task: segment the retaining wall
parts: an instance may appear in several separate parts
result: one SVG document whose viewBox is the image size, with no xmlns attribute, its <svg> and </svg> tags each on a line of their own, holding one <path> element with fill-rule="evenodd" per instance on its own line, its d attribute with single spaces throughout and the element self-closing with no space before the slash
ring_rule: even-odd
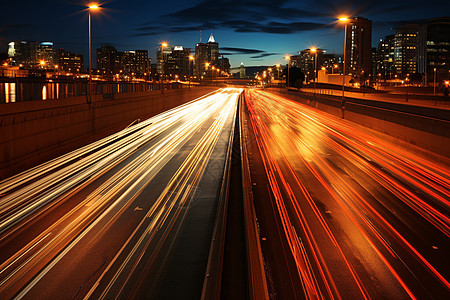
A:
<svg viewBox="0 0 450 300">
<path fill-rule="evenodd" d="M 115 94 L 113 100 L 101 95 L 83 96 L 63 99 L 43 101 L 35 101 L 0 104 L 0 180 L 51 159 L 121 130 L 137 119 L 143 120 L 204 95 L 217 89 L 212 87 L 196 87 L 191 89 L 181 89 L 167 90 L 163 93 L 159 90 L 155 91 Z"/>
<path fill-rule="evenodd" d="M 351 98 L 345 98 L 345 119 L 389 135 L 393 137 L 450 159 L 450 110 L 433 107 L 426 107 L 395 103 Z M 313 96 L 313 94 L 295 91 L 288 91 L 276 89 L 269 89 L 270 92 L 276 93 L 334 115 L 338 116 L 342 116 L 341 103 L 341 97 L 320 95 Z"/>
</svg>

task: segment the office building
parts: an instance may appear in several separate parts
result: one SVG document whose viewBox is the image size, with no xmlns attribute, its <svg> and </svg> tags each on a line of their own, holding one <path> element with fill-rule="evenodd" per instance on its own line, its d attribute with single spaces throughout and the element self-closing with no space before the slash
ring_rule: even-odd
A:
<svg viewBox="0 0 450 300">
<path fill-rule="evenodd" d="M 380 74 L 384 78 L 391 78 L 394 73 L 394 35 L 389 35 L 379 42 L 377 50 L 376 66 L 375 71 L 376 74 Z"/>
<path fill-rule="evenodd" d="M 417 72 L 416 48 L 417 44 L 417 39 L 418 25 L 414 24 L 408 24 L 395 30 L 394 41 L 394 67 L 395 73 L 402 78 L 408 74 L 412 74 Z"/>
<path fill-rule="evenodd" d="M 189 59 L 190 53 L 190 49 L 179 46 L 175 46 L 170 54 L 168 54 L 166 59 L 164 72 L 171 77 L 179 76 L 177 77 L 181 79 L 188 76 L 189 72 L 189 65 L 190 61 Z"/>
<path fill-rule="evenodd" d="M 219 63 L 219 44 L 216 42 L 212 32 L 207 43 L 197 43 L 195 49 L 195 72 L 198 77 L 205 76 L 212 66 L 220 68 Z"/>
<path fill-rule="evenodd" d="M 66 49 L 59 49 L 58 52 L 58 68 L 65 71 L 69 72 L 74 73 L 82 72 L 84 68 L 83 56 L 78 54 L 75 54 L 65 50 Z"/>
<path fill-rule="evenodd" d="M 426 74 L 427 82 L 431 83 L 435 82 L 434 78 L 436 74 L 436 83 L 438 85 L 442 83 L 442 81 L 450 79 L 450 17 L 445 17 L 431 20 L 419 26 L 418 33 L 417 57 L 418 67 L 418 72 Z"/>
<path fill-rule="evenodd" d="M 371 73 L 372 53 L 371 41 L 372 37 L 372 21 L 362 17 L 356 17 L 349 22 L 346 26 L 347 27 L 345 40 L 346 49 L 344 50 L 346 55 L 345 68 L 346 74 L 350 74 L 354 77 L 366 76 Z"/>
<path fill-rule="evenodd" d="M 151 62 L 147 50 L 133 50 L 121 52 L 117 51 L 113 46 L 107 45 L 103 45 L 101 48 L 97 49 L 97 69 L 101 75 L 113 75 L 118 74 L 132 76 L 141 78 L 150 72 L 150 68 Z"/>
</svg>

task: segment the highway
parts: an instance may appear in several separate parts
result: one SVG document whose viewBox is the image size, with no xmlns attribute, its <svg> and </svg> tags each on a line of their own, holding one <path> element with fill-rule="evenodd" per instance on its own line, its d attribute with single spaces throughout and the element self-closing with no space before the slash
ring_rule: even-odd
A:
<svg viewBox="0 0 450 300">
<path fill-rule="evenodd" d="M 448 164 L 425 158 L 401 146 L 398 141 L 312 108 L 262 90 L 246 90 L 242 132 L 247 146 L 254 201 L 270 297 L 277 299 L 450 299 L 450 265 L 448 255 L 450 251 L 450 172 Z"/>
<path fill-rule="evenodd" d="M 221 184 L 230 137 L 233 130 L 240 89 L 223 89 L 146 120 L 108 137 L 0 182 L 0 298 L 5 299 L 73 299 L 148 298 L 200 298 L 203 284 Z"/>
</svg>

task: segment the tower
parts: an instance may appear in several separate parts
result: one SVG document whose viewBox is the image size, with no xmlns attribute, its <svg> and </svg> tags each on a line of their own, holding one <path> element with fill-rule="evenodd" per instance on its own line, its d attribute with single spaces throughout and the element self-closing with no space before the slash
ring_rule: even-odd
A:
<svg viewBox="0 0 450 300">
<path fill-rule="evenodd" d="M 345 67 L 346 73 L 351 73 L 353 76 L 360 77 L 368 76 L 371 72 L 372 50 L 371 44 L 372 34 L 372 21 L 362 17 L 356 17 L 347 24 L 346 46 L 345 53 L 346 51 L 346 56 Z"/>
</svg>

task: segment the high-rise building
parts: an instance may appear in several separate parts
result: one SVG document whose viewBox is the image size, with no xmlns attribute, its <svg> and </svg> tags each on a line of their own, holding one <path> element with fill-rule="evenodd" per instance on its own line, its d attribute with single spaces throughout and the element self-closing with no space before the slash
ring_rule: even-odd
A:
<svg viewBox="0 0 450 300">
<path fill-rule="evenodd" d="M 121 52 L 117 51 L 113 46 L 103 45 L 101 48 L 97 49 L 97 69 L 100 73 L 105 75 L 120 74 L 139 77 L 143 77 L 150 69 L 150 58 L 148 58 L 148 50 L 133 50 Z"/>
<path fill-rule="evenodd" d="M 53 42 L 47 41 L 46 42 L 42 42 L 37 45 L 36 54 L 37 61 L 46 68 L 53 68 L 55 64 L 57 61 L 57 59 L 55 51 L 53 47 Z"/>
<path fill-rule="evenodd" d="M 219 67 L 219 62 L 218 64 L 219 56 L 219 44 L 215 41 L 212 32 L 207 43 L 197 43 L 195 49 L 195 68 L 197 76 L 202 76 L 206 74 L 206 65 L 207 63 L 211 68 L 212 66 Z"/>
<path fill-rule="evenodd" d="M 189 65 L 190 61 L 189 59 L 190 53 L 190 49 L 179 46 L 175 46 L 172 52 L 167 57 L 165 64 L 165 74 L 168 74 L 169 76 L 173 76 L 177 75 L 179 78 L 188 76 L 189 72 Z"/>
<path fill-rule="evenodd" d="M 165 76 L 167 74 L 165 64 L 168 60 L 168 56 L 171 54 L 174 49 L 171 45 L 167 44 L 161 44 L 156 54 L 157 60 L 157 73 Z"/>
<path fill-rule="evenodd" d="M 231 72 L 230 71 L 230 68 L 231 66 L 228 58 L 226 58 L 222 55 L 219 55 L 218 63 L 218 67 L 223 71 L 227 73 Z"/>
<path fill-rule="evenodd" d="M 377 50 L 376 66 L 375 70 L 376 74 L 381 74 L 384 78 L 391 77 L 394 72 L 394 48 L 395 50 L 394 43 L 394 35 L 387 35 L 384 40 L 380 40 Z"/>
<path fill-rule="evenodd" d="M 418 25 L 414 24 L 408 24 L 395 30 L 394 41 L 394 65 L 395 73 L 400 76 L 404 77 L 408 74 L 416 73 L 417 71 L 416 49 L 417 43 L 417 39 Z"/>
<path fill-rule="evenodd" d="M 450 77 L 450 17 L 445 17 L 443 18 L 433 19 L 419 26 L 418 35 L 417 55 L 418 67 L 418 72 L 426 74 L 428 82 L 433 82 L 435 74 L 436 74 L 436 83 L 439 84 L 444 80 L 448 80 Z M 434 71 L 436 67 L 436 73 Z"/>
<path fill-rule="evenodd" d="M 81 55 L 72 53 L 63 49 L 59 49 L 58 52 L 58 63 L 59 69 L 69 72 L 76 73 L 83 71 L 84 67 L 83 56 Z"/>
<path fill-rule="evenodd" d="M 108 45 L 102 45 L 101 48 L 97 48 L 97 70 L 98 70 L 103 74 L 114 74 L 118 73 L 118 69 L 117 71 L 116 68 L 117 50 L 112 46 Z"/>
<path fill-rule="evenodd" d="M 355 17 L 345 26 L 347 27 L 346 34 L 346 46 L 345 53 L 346 57 L 345 66 L 345 70 L 347 74 L 351 74 L 355 77 L 366 76 L 371 73 L 372 51 L 371 43 L 372 35 L 372 21 L 362 17 Z"/>
<path fill-rule="evenodd" d="M 135 71 L 138 76 L 143 76 L 147 75 L 151 73 L 151 60 L 148 55 L 148 50 L 136 50 L 135 53 L 135 60 L 136 66 Z"/>
<path fill-rule="evenodd" d="M 37 60 L 37 41 L 27 41 L 21 40 L 19 41 L 11 42 L 7 45 L 9 46 L 8 50 L 8 54 L 10 58 L 12 58 L 14 65 L 20 65 L 26 68 L 32 68 L 36 67 L 40 64 Z"/>
</svg>

